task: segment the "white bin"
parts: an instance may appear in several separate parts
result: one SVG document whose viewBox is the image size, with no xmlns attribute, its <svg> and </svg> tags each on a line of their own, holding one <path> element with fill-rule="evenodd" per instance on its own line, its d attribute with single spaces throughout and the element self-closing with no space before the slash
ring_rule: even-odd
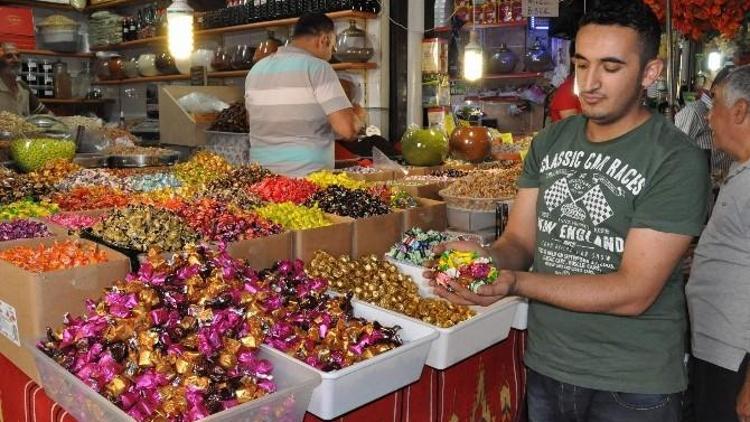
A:
<svg viewBox="0 0 750 422">
<path fill-rule="evenodd" d="M 284 415 L 284 420 L 293 420 L 302 421 L 313 390 L 321 381 L 320 376 L 306 365 L 295 361 L 283 358 L 262 348 L 258 356 L 272 362 L 274 367 L 273 376 L 278 388 L 277 392 L 207 417 L 201 420 L 207 422 L 254 421 L 277 421 L 280 415 Z M 122 410 L 92 389 L 34 346 L 26 345 L 34 357 L 42 382 L 42 386 L 49 397 L 60 405 L 79 421 L 131 422 L 135 420 Z"/>
<path fill-rule="evenodd" d="M 357 300 L 353 300 L 354 315 L 379 322 L 386 326 L 398 325 L 402 328 L 399 334 L 405 344 L 390 351 L 337 371 L 325 372 L 314 369 L 322 379 L 321 383 L 313 392 L 308 411 L 323 419 L 333 419 L 389 393 L 397 390 L 418 380 L 422 372 L 430 345 L 437 336 L 436 331 L 432 328 L 405 318 L 401 315 L 389 312 Z M 291 360 L 296 360 L 280 351 L 265 347 L 272 352 Z"/>
<path fill-rule="evenodd" d="M 402 273 L 411 277 L 412 281 L 417 285 L 420 296 L 424 298 L 438 298 L 433 292 L 432 288 L 429 284 L 429 281 L 422 275 L 427 268 L 397 260 L 386 255 L 385 259 L 396 267 Z"/>
<path fill-rule="evenodd" d="M 369 304 L 383 311 L 435 329 L 438 334 L 438 338 L 432 342 L 427 359 L 426 364 L 431 367 L 440 370 L 447 368 L 507 338 L 511 328 L 525 329 L 525 318 L 526 300 L 518 297 L 507 297 L 488 307 L 471 307 L 478 313 L 473 317 L 449 328 L 436 327 L 411 317 L 404 315 Z M 519 308 L 523 309 L 523 316 L 517 316 Z"/>
</svg>

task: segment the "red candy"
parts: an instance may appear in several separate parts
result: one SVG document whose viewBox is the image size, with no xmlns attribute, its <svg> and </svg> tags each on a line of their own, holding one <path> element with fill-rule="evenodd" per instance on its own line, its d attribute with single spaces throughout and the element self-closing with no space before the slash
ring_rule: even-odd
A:
<svg viewBox="0 0 750 422">
<path fill-rule="evenodd" d="M 249 188 L 250 192 L 257 195 L 263 200 L 278 203 L 290 201 L 298 205 L 302 204 L 310 198 L 319 188 L 313 183 L 303 179 L 295 179 L 281 176 L 267 178 L 260 182 L 253 185 Z"/>
<path fill-rule="evenodd" d="M 59 192 L 51 195 L 51 201 L 58 204 L 61 210 L 68 211 L 90 210 L 94 209 L 113 208 L 118 208 L 128 205 L 129 201 L 129 197 L 121 191 L 104 187 L 80 187 L 64 193 Z"/>
<path fill-rule="evenodd" d="M 171 204 L 175 207 L 169 209 L 183 219 L 191 227 L 202 235 L 207 240 L 231 242 L 241 239 L 249 239 L 281 233 L 282 227 L 254 214 L 234 213 L 224 204 L 208 198 L 192 202 L 185 201 Z"/>
</svg>

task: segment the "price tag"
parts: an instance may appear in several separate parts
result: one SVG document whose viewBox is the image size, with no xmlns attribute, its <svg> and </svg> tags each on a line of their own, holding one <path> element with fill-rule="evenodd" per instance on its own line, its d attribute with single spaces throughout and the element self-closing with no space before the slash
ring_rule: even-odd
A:
<svg viewBox="0 0 750 422">
<path fill-rule="evenodd" d="M 522 0 L 522 15 L 525 17 L 529 17 L 533 16 L 538 17 L 559 17 L 559 0 Z"/>
<path fill-rule="evenodd" d="M 510 133 L 500 133 L 500 138 L 502 143 L 507 144 L 512 144 L 514 143 L 512 134 Z"/>
</svg>

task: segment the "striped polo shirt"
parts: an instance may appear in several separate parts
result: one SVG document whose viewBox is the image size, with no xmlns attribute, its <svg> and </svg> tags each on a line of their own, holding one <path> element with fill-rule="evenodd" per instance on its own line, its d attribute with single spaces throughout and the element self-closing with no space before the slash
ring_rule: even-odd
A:
<svg viewBox="0 0 750 422">
<path fill-rule="evenodd" d="M 352 107 L 332 67 L 326 62 L 297 47 L 286 46 L 254 65 L 249 72 L 245 84 L 245 98 L 249 119 L 250 158 L 276 173 L 291 176 L 303 176 L 318 169 L 334 169 L 334 132 L 326 117 L 337 111 Z"/>
</svg>

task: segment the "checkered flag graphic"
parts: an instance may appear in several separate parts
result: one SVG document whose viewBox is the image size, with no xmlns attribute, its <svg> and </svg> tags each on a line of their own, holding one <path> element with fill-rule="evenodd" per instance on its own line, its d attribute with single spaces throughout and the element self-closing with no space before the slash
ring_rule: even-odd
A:
<svg viewBox="0 0 750 422">
<path fill-rule="evenodd" d="M 546 190 L 544 194 L 544 200 L 547 207 L 551 211 L 558 207 L 566 201 L 570 195 L 570 191 L 567 180 L 566 178 L 561 178 Z"/>
<path fill-rule="evenodd" d="M 599 185 L 597 185 L 590 190 L 581 198 L 583 205 L 586 209 L 594 225 L 598 225 L 612 216 L 614 213 L 607 201 Z"/>
</svg>

